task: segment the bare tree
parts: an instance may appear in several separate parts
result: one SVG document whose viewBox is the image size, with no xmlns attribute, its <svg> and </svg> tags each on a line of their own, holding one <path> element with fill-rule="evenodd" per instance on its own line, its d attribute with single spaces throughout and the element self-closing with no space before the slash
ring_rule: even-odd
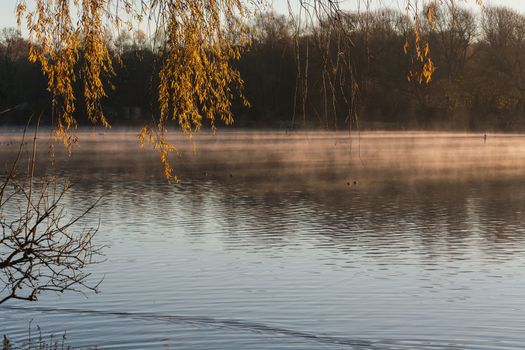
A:
<svg viewBox="0 0 525 350">
<path fill-rule="evenodd" d="M 65 195 L 71 187 L 68 182 L 63 183 L 52 177 L 36 178 L 35 173 L 35 162 L 37 131 L 35 132 L 26 175 L 18 172 L 24 145 L 22 140 L 16 159 L 6 172 L 0 186 L 0 304 L 12 299 L 35 301 L 40 293 L 47 291 L 59 292 L 72 291 L 82 292 L 87 290 L 96 291 L 100 282 L 91 283 L 87 280 L 91 274 L 85 271 L 86 267 L 95 262 L 95 257 L 100 256 L 100 249 L 91 243 L 98 227 L 78 230 L 82 222 L 95 206 L 96 201 L 79 214 L 72 216 L 66 209 L 63 203 Z"/>
<path fill-rule="evenodd" d="M 437 45 L 432 46 L 435 52 L 439 52 L 439 60 L 442 66 L 441 71 L 445 70 L 445 74 L 448 79 L 453 79 L 463 73 L 468 59 L 472 56 L 473 45 L 476 34 L 476 20 L 473 13 L 462 7 L 456 1 L 450 0 L 444 1 L 435 1 L 427 6 L 426 12 L 432 11 L 434 16 L 430 19 L 426 18 L 426 29 Z"/>
</svg>

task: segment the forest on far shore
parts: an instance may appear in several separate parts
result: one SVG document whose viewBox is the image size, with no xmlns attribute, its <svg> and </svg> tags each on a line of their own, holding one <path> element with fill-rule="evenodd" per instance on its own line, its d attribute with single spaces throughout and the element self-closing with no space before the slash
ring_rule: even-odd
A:
<svg viewBox="0 0 525 350">
<path fill-rule="evenodd" d="M 408 72 L 419 64 L 407 47 L 407 37 L 414 35 L 412 21 L 405 13 L 387 9 L 359 13 L 349 12 L 336 25 L 328 18 L 317 22 L 315 26 L 299 31 L 287 16 L 271 13 L 259 15 L 249 28 L 251 39 L 239 61 L 234 63 L 244 81 L 244 93 L 251 105 L 245 108 L 239 98 L 233 98 L 234 128 L 324 129 L 399 130 L 411 129 L 493 131 L 525 131 L 525 16 L 513 10 L 502 7 L 491 7 L 475 12 L 456 6 L 442 6 L 433 10 L 433 21 L 421 25 L 421 41 L 429 43 L 430 55 L 436 68 L 430 83 L 419 82 L 417 78 L 408 79 Z M 103 104 L 105 114 L 112 126 L 144 125 L 158 114 L 156 89 L 159 66 L 158 59 L 163 49 L 139 31 L 109 38 L 113 55 L 120 57 Z M 43 112 L 42 123 L 50 123 L 50 96 L 46 90 L 47 82 L 38 65 L 27 62 L 29 43 L 16 29 L 3 29 L 0 34 L 0 125 L 18 125 L 26 122 L 29 114 Z M 78 115 L 84 113 L 79 103 Z M 79 82 L 75 88 L 83 89 Z"/>
</svg>

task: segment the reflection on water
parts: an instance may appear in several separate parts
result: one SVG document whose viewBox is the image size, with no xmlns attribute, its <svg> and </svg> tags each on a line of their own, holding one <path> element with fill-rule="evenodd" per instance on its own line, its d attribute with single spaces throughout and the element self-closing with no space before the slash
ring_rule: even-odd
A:
<svg viewBox="0 0 525 350">
<path fill-rule="evenodd" d="M 96 344 L 106 348 L 334 349 L 522 349 L 524 342 L 525 239 L 524 214 L 525 137 L 489 135 L 486 146 L 479 135 L 437 134 L 361 134 L 361 139 L 315 133 L 299 135 L 260 133 L 240 133 L 197 139 L 197 154 L 186 148 L 178 168 L 184 180 L 181 186 L 167 185 L 159 174 L 156 154 L 139 150 L 130 135 L 91 135 L 70 160 L 57 159 L 57 170 L 77 181 L 66 200 L 72 211 L 104 193 L 105 199 L 99 210 L 102 220 L 98 241 L 106 247 L 107 261 L 92 268 L 96 276 L 105 276 L 100 295 L 45 295 L 38 304 L 12 303 L 0 309 L 0 331 L 23 340 L 30 318 L 47 332 L 59 333 L 67 329 L 69 341 L 78 347 Z"/>
</svg>

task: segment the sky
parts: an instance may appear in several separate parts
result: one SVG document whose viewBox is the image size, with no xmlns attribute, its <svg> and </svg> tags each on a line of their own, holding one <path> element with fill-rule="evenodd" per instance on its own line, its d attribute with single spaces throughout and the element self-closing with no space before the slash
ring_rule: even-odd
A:
<svg viewBox="0 0 525 350">
<path fill-rule="evenodd" d="M 14 12 L 17 0 L 0 0 L 0 28 L 9 27 L 16 27 L 16 21 Z M 484 4 L 489 5 L 502 5 L 513 8 L 525 14 L 525 0 L 484 0 Z M 371 1 L 395 8 L 399 8 L 401 3 L 406 0 L 369 0 Z M 286 0 L 273 0 L 273 5 L 276 11 L 281 12 L 287 11 L 287 5 Z M 361 5 L 366 0 L 341 0 L 346 4 L 344 8 L 356 8 L 358 2 L 361 1 Z M 31 0 L 26 0 L 29 4 Z M 474 2 L 474 0 L 470 0 L 470 2 Z"/>
</svg>

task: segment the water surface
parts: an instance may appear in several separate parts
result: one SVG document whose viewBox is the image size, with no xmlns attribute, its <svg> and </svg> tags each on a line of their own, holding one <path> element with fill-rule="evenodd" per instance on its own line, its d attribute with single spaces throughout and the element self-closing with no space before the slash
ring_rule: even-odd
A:
<svg viewBox="0 0 525 350">
<path fill-rule="evenodd" d="M 194 152 L 190 143 L 174 137 L 182 155 L 174 160 L 183 184 L 170 186 L 162 177 L 156 153 L 140 149 L 133 133 L 82 133 L 80 144 L 70 159 L 57 150 L 55 169 L 51 169 L 44 146 L 40 149 L 41 168 L 76 182 L 64 201 L 71 211 L 80 210 L 99 195 L 105 195 L 92 220 L 102 220 L 96 242 L 105 247 L 105 261 L 92 267 L 94 278 L 104 277 L 100 294 L 43 295 L 38 303 L 11 302 L 0 307 L 0 332 L 23 344 L 30 320 L 41 326 L 45 335 L 67 333 L 68 342 L 77 347 L 96 345 L 104 349 L 474 349 L 522 349 L 525 343 L 525 186 L 525 137 L 520 135 L 489 135 L 485 145 L 483 135 L 444 133 L 370 133 L 354 134 L 312 133 L 292 134 L 261 132 L 227 133 L 197 136 Z M 2 160 L 12 157 L 18 135 L 3 133 Z"/>
</svg>

